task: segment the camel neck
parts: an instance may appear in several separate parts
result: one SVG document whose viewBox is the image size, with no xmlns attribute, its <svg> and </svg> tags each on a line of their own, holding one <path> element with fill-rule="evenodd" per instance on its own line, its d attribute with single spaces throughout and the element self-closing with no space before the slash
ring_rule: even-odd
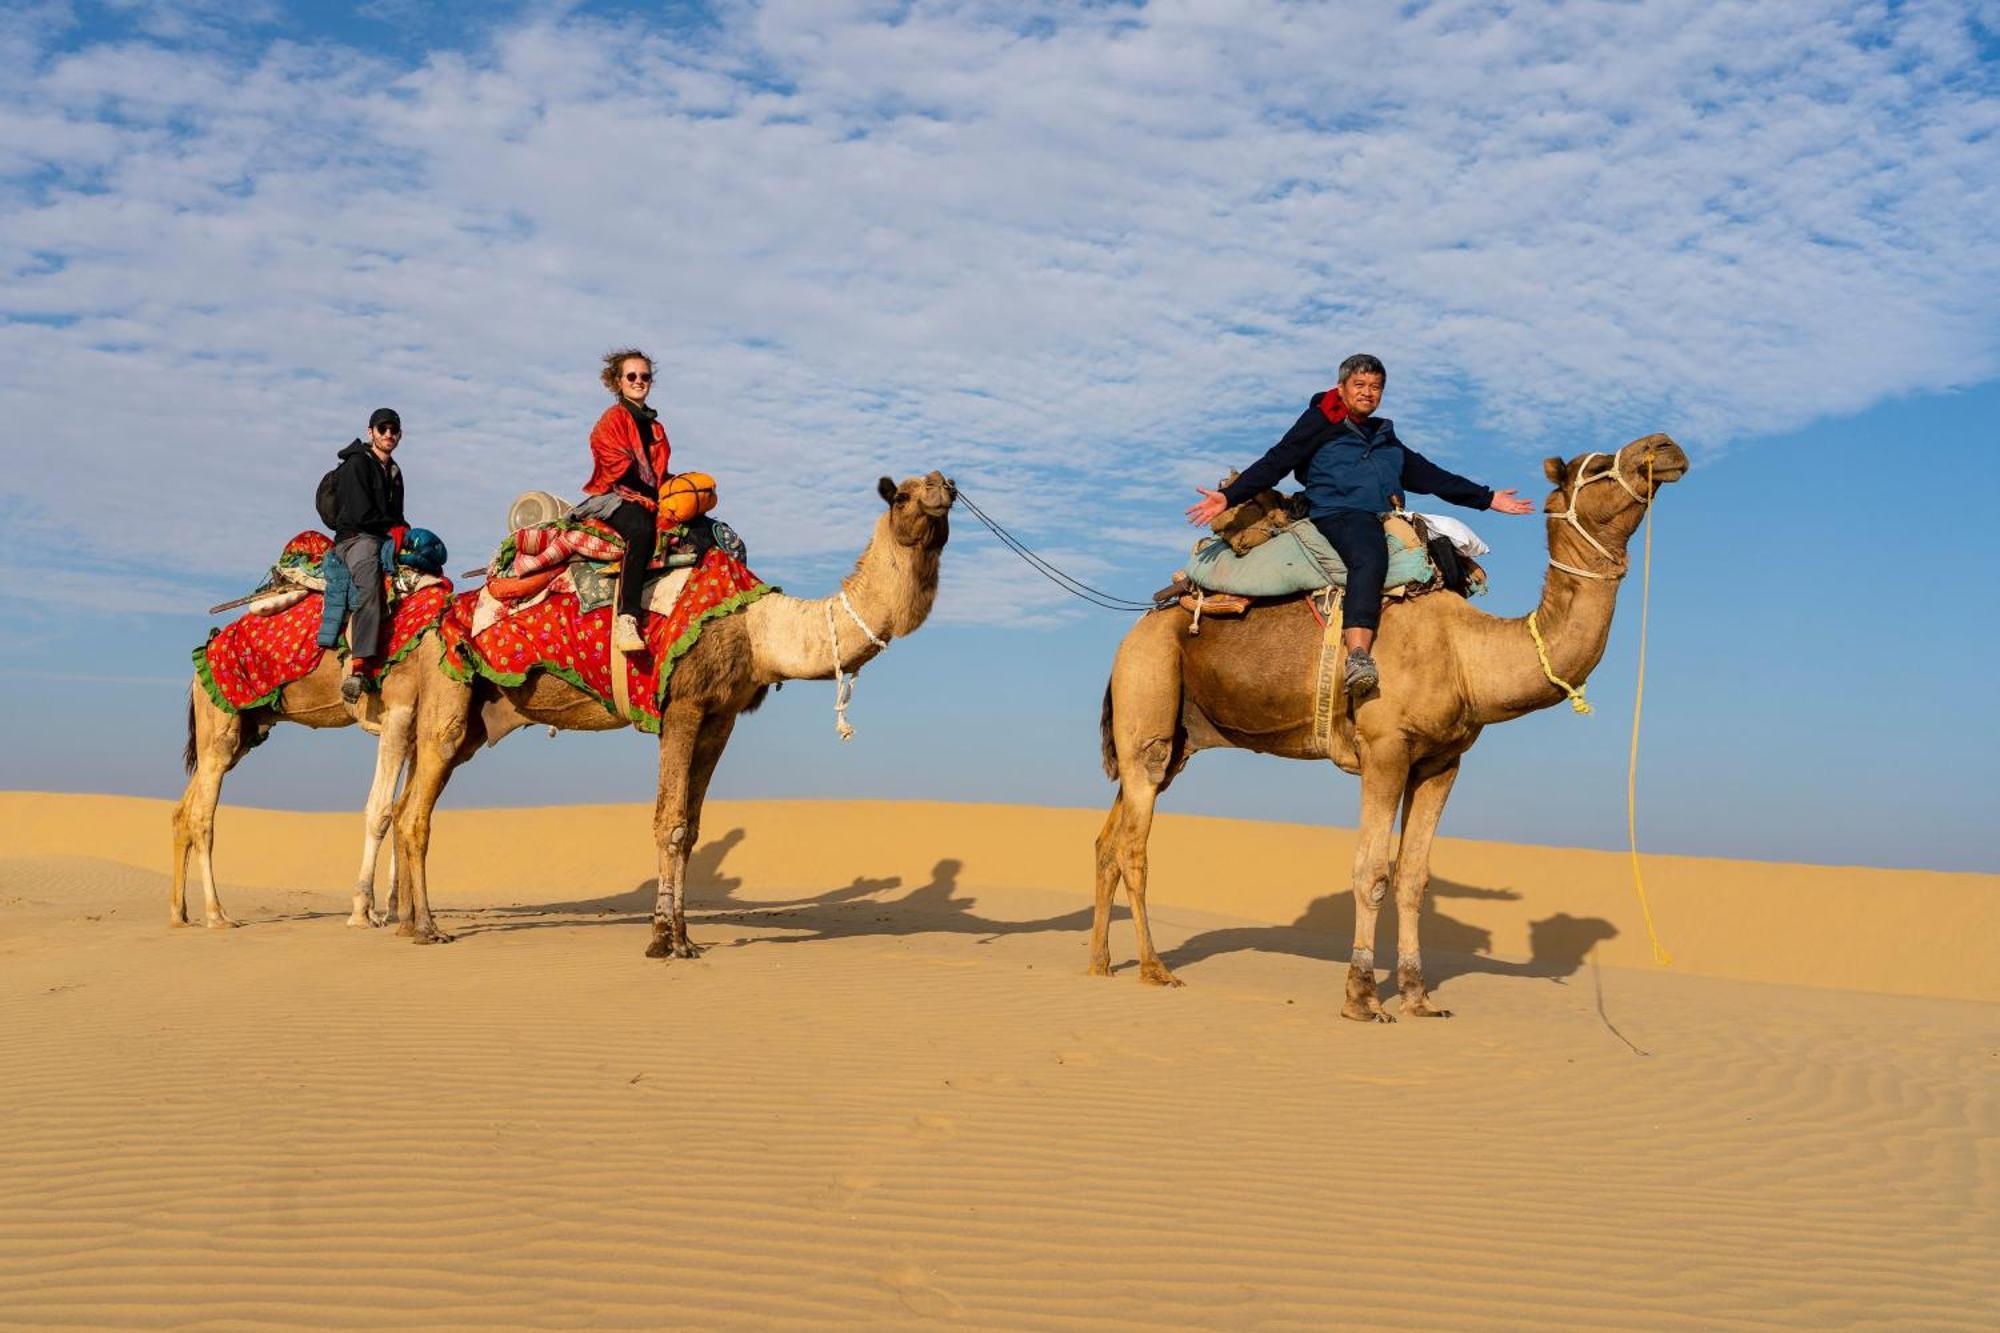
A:
<svg viewBox="0 0 2000 1333">
<path fill-rule="evenodd" d="M 1618 581 L 1588 579 L 1549 566 L 1546 571 L 1532 631 L 1526 618 L 1492 621 L 1467 670 L 1472 709 L 1480 725 L 1507 720 L 1551 706 L 1568 696 L 1548 678 L 1550 673 L 1581 689 L 1605 653 L 1618 591 Z M 1549 672 L 1543 670 L 1534 634 L 1538 631 L 1549 656 Z"/>
<path fill-rule="evenodd" d="M 869 661 L 888 643 L 920 626 L 928 614 L 936 593 L 939 553 L 934 549 L 906 547 L 895 541 L 886 517 L 878 520 L 873 538 L 837 592 L 822 599 L 800 599 L 777 595 L 766 596 L 746 610 L 753 646 L 753 674 L 759 684 L 795 679 L 832 679 L 837 648 L 840 668 L 851 673 Z"/>
</svg>

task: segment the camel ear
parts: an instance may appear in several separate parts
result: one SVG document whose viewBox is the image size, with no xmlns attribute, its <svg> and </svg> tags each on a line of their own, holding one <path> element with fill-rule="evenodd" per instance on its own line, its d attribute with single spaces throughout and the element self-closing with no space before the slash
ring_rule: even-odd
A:
<svg viewBox="0 0 2000 1333">
<path fill-rule="evenodd" d="M 1544 474 L 1552 485 L 1561 486 L 1565 484 L 1567 470 L 1565 462 L 1561 459 L 1556 457 L 1549 457 L 1544 460 Z"/>
<path fill-rule="evenodd" d="M 898 488 L 892 479 L 886 475 L 878 480 L 878 492 L 886 504 L 893 505 L 897 495 Z"/>
</svg>

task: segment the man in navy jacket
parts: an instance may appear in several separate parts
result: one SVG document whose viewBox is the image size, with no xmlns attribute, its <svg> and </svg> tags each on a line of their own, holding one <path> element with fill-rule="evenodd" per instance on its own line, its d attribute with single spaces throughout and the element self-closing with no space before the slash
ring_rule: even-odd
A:
<svg viewBox="0 0 2000 1333">
<path fill-rule="evenodd" d="M 1190 522 L 1201 525 L 1291 473 L 1304 485 L 1310 519 L 1338 554 L 1349 572 L 1344 599 L 1345 685 L 1353 698 L 1377 687 L 1380 673 L 1371 655 L 1389 557 L 1380 517 L 1399 506 L 1404 492 L 1431 494 L 1458 505 L 1510 514 L 1531 514 L 1535 507 L 1510 488 L 1496 492 L 1429 462 L 1399 440 L 1390 419 L 1375 417 L 1387 377 L 1382 362 L 1368 354 L 1356 354 L 1341 362 L 1338 388 L 1314 396 L 1302 417 L 1267 453 L 1220 492 L 1198 488 L 1203 499 L 1186 511 Z"/>
</svg>

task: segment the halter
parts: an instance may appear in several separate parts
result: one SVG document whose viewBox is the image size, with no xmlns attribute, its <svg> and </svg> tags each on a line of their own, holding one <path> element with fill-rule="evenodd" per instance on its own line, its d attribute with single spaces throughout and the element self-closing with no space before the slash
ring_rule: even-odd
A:
<svg viewBox="0 0 2000 1333">
<path fill-rule="evenodd" d="M 1564 520 L 1596 551 L 1615 567 L 1612 573 L 1591 571 L 1550 558 L 1549 566 L 1581 578 L 1598 581 L 1618 581 L 1624 577 L 1628 568 L 1628 557 L 1608 550 L 1581 522 L 1576 513 L 1577 495 L 1584 486 L 1605 479 L 1613 480 L 1642 506 L 1650 504 L 1650 496 L 1639 494 L 1621 473 L 1619 455 L 1595 452 L 1585 456 L 1578 466 L 1570 486 L 1564 494 L 1566 510 L 1547 515 L 1549 521 Z M 1587 477 L 1582 475 L 1592 461 L 1608 457 L 1611 461 L 1608 468 Z"/>
</svg>

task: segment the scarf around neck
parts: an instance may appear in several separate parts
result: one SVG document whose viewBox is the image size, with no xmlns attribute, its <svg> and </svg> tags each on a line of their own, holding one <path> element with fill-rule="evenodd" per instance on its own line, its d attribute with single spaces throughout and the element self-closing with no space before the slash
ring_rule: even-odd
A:
<svg viewBox="0 0 2000 1333">
<path fill-rule="evenodd" d="M 650 447 L 654 440 L 652 427 L 658 415 L 658 411 L 643 403 L 637 402 L 620 394 L 620 401 L 637 425 L 640 444 L 635 456 L 635 465 L 643 481 L 647 487 L 657 490 L 662 479 L 654 475 L 650 454 Z"/>
</svg>

